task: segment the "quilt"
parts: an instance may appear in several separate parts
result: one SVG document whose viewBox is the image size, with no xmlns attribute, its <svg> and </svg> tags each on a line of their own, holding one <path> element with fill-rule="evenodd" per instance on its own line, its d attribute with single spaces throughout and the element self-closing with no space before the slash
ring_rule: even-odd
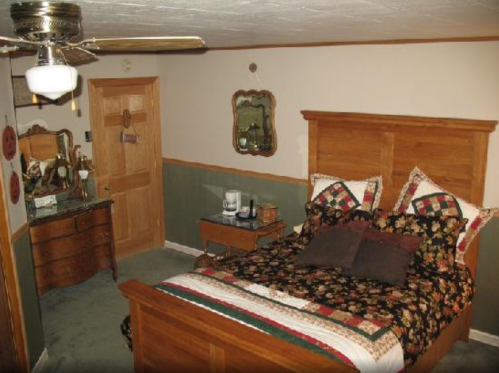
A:
<svg viewBox="0 0 499 373">
<path fill-rule="evenodd" d="M 324 356 L 356 368 L 361 372 L 398 372 L 404 369 L 402 348 L 395 334 L 381 323 L 353 315 L 348 312 L 337 310 L 247 281 L 241 280 L 226 272 L 209 269 L 199 269 L 193 272 L 174 277 L 157 285 L 160 290 L 183 299 L 259 330 L 295 344 Z"/>
</svg>

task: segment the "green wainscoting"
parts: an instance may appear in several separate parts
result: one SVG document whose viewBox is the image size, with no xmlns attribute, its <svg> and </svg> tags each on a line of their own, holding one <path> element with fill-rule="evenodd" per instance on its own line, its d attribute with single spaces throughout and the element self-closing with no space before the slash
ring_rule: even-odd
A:
<svg viewBox="0 0 499 373">
<path fill-rule="evenodd" d="M 480 242 L 477 277 L 476 284 L 476 293 L 474 301 L 473 311 L 472 328 L 481 331 L 497 336 L 499 336 L 499 219 L 494 217 L 480 233 Z"/>
<path fill-rule="evenodd" d="M 277 205 L 280 213 L 288 225 L 288 232 L 295 225 L 304 221 L 304 206 L 307 196 L 307 186 L 277 181 L 256 177 L 237 175 L 230 173 L 168 163 L 163 162 L 163 171 L 166 235 L 168 241 L 194 248 L 201 249 L 201 240 L 199 235 L 198 226 L 199 219 L 204 216 L 220 212 L 222 208 L 222 197 L 225 190 L 230 189 L 240 189 L 243 193 L 243 204 L 248 204 L 250 197 L 260 202 L 269 202 Z M 499 277 L 498 273 L 499 265 L 499 219 L 494 219 L 482 232 L 478 267 L 477 290 L 474 306 L 472 328 L 491 334 L 499 336 Z"/>
<path fill-rule="evenodd" d="M 249 205 L 250 199 L 254 199 L 255 203 L 272 203 L 278 206 L 278 211 L 288 226 L 288 232 L 291 232 L 292 226 L 303 222 L 305 216 L 304 207 L 307 195 L 307 186 L 241 175 L 167 163 L 163 161 L 164 204 L 166 232 L 166 237 L 168 241 L 194 248 L 201 249 L 202 245 L 198 227 L 200 218 L 221 212 L 224 192 L 230 189 L 237 189 L 242 191 L 242 205 Z"/>
<path fill-rule="evenodd" d="M 44 335 L 41 316 L 41 312 L 38 295 L 36 289 L 36 284 L 33 261 L 32 250 L 28 230 L 13 244 L 15 253 L 16 265 L 19 281 L 19 286 L 25 325 L 30 368 L 32 369 L 36 364 L 42 353 L 45 347 Z"/>
</svg>

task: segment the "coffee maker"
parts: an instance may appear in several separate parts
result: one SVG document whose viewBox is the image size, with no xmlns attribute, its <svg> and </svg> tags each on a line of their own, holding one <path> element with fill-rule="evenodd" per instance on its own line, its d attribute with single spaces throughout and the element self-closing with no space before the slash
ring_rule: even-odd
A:
<svg viewBox="0 0 499 373">
<path fill-rule="evenodd" d="M 229 190 L 225 192 L 225 198 L 223 201 L 223 215 L 230 216 L 234 216 L 240 211 L 241 207 L 241 191 L 237 190 Z"/>
</svg>

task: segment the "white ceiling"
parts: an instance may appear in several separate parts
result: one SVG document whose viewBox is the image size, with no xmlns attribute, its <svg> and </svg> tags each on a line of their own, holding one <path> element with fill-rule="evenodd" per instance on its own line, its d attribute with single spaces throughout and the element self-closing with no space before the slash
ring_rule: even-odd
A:
<svg viewBox="0 0 499 373">
<path fill-rule="evenodd" d="M 283 44 L 410 39 L 456 38 L 469 37 L 499 36 L 499 0 L 82 0 L 70 1 L 81 5 L 85 37 L 173 36 L 201 36 L 209 48 L 259 45 L 264 44 Z M 0 35 L 13 36 L 9 7 L 13 0 L 0 0 Z"/>
</svg>

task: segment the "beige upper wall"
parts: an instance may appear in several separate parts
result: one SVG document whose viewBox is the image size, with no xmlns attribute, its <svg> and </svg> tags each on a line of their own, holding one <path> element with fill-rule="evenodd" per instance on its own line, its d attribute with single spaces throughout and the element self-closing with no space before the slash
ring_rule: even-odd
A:
<svg viewBox="0 0 499 373">
<path fill-rule="evenodd" d="M 54 130 L 65 128 L 72 130 L 74 143 L 82 146 L 82 152 L 87 155 L 92 156 L 92 143 L 85 143 L 85 131 L 90 130 L 89 104 L 87 80 L 101 78 L 119 78 L 153 76 L 158 76 L 158 59 L 156 55 L 135 55 L 120 55 L 100 56 L 98 61 L 87 65 L 77 66 L 80 77 L 79 84 L 81 92 L 76 98 L 77 105 L 80 110 L 78 115 L 71 111 L 69 101 L 62 105 L 46 105 L 41 107 L 35 106 L 17 108 L 17 123 L 21 125 L 40 120 L 44 121 L 49 129 Z M 26 70 L 33 66 L 34 57 L 12 58 L 12 70 L 14 75 L 24 75 Z M 128 60 L 130 68 L 127 72 L 123 71 L 122 64 L 124 60 Z"/>
<path fill-rule="evenodd" d="M 69 105 L 18 108 L 17 121 L 22 124 L 41 119 L 47 122 L 51 129 L 69 128 L 85 153 L 91 155 L 91 143 L 84 143 L 84 131 L 90 130 L 90 123 L 86 80 L 92 78 L 161 76 L 161 104 L 163 156 L 292 177 L 305 178 L 307 174 L 307 126 L 300 113 L 302 109 L 471 118 L 497 120 L 499 116 L 499 42 L 478 42 L 474 43 L 450 43 L 271 49 L 209 52 L 199 55 L 130 55 L 102 56 L 98 62 L 78 67 L 83 79 L 81 95 L 77 99 L 81 112 L 80 118 L 70 111 Z M 270 89 L 277 99 L 276 124 L 278 139 L 278 151 L 270 158 L 236 154 L 232 147 L 232 94 L 239 89 Z M 499 183 L 499 129 L 491 137 L 485 200 L 485 204 L 499 206 L 499 193 L 493 193 Z M 13 74 L 22 75 L 33 63 L 33 57 L 15 58 L 12 63 Z M 131 70 L 127 73 L 122 71 L 121 64 L 124 59 L 131 60 Z M 258 64 L 257 75 L 251 74 L 247 68 L 252 61 Z"/>
<path fill-rule="evenodd" d="M 499 42 L 478 42 L 474 43 L 450 43 L 270 49 L 208 52 L 202 55 L 159 55 L 161 83 L 162 139 L 164 156 L 185 160 L 301 178 L 307 178 L 307 127 L 300 110 L 319 110 L 483 119 L 499 120 Z M 271 90 L 276 98 L 276 122 L 278 149 L 275 155 L 269 158 L 237 154 L 232 147 L 232 118 L 231 97 L 236 90 L 253 88 Z M 499 207 L 499 128 L 491 136 L 485 195 L 485 204 Z M 250 73 L 247 66 L 252 62 L 258 63 L 257 77 Z"/>
<path fill-rule="evenodd" d="M 8 207 L 11 232 L 15 232 L 27 221 L 26 214 L 26 210 L 24 202 L 24 194 L 22 188 L 20 200 L 17 204 L 13 204 L 10 199 L 9 183 L 12 175 L 12 170 L 16 172 L 22 183 L 21 174 L 21 169 L 19 152 L 19 148 L 17 144 L 17 154 L 11 161 L 7 161 L 4 157 L 2 151 L 0 156 L 5 190 L 4 192 Z M 11 78 L 11 71 L 10 62 L 8 56 L 0 56 L 0 133 L 3 133 L 3 131 L 8 124 L 15 128 L 16 122 L 13 101 Z"/>
</svg>

